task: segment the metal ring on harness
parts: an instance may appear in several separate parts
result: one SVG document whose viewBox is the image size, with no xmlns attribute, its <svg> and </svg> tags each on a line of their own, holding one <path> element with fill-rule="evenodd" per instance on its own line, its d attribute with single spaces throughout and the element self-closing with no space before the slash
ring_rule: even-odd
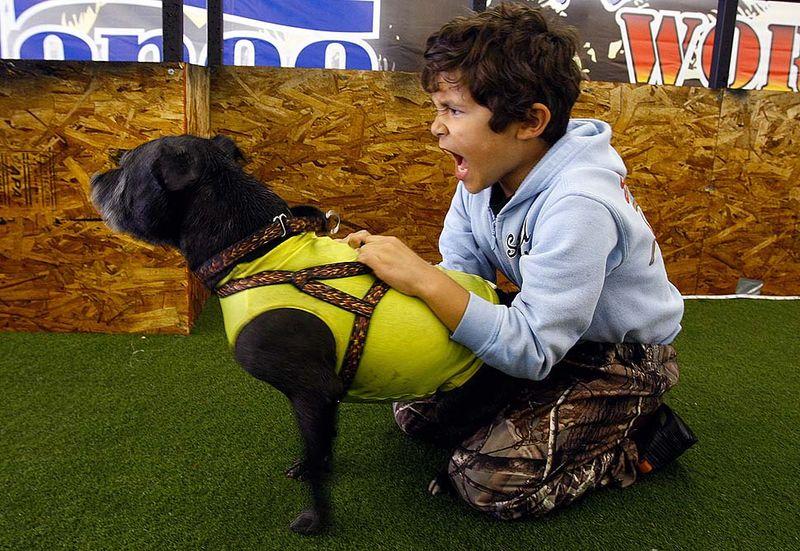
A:
<svg viewBox="0 0 800 551">
<path fill-rule="evenodd" d="M 329 230 L 329 234 L 333 235 L 339 232 L 340 224 L 341 220 L 339 216 L 333 209 L 326 211 L 325 216 L 326 220 L 330 220 L 332 216 L 336 218 L 336 223 L 333 228 Z"/>
<path fill-rule="evenodd" d="M 279 222 L 282 228 L 283 232 L 281 236 L 282 237 L 286 236 L 288 232 L 285 223 L 288 217 L 286 213 L 281 213 L 273 218 L 273 222 Z"/>
</svg>

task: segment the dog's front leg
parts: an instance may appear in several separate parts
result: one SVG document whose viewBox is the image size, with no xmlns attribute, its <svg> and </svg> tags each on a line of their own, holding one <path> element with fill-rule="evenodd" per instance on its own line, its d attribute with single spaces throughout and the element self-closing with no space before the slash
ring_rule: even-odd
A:
<svg viewBox="0 0 800 551">
<path fill-rule="evenodd" d="M 292 399 L 299 431 L 304 444 L 305 454 L 301 463 L 304 479 L 309 482 L 312 496 L 311 508 L 302 511 L 290 526 L 293 531 L 304 534 L 318 533 L 328 524 L 330 512 L 330 501 L 328 480 L 330 475 L 330 459 L 336 431 L 336 421 L 338 406 L 338 401 L 327 395 L 318 393 L 304 393 Z"/>
</svg>

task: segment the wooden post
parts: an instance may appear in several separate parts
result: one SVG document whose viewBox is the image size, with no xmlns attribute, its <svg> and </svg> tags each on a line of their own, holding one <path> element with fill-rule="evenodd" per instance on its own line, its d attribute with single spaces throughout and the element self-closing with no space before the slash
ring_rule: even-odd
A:
<svg viewBox="0 0 800 551">
<path fill-rule="evenodd" d="M 208 0 L 207 4 L 208 26 L 208 49 L 207 64 L 209 67 L 223 65 L 223 15 L 222 0 Z"/>
<path fill-rule="evenodd" d="M 169 62 L 183 62 L 183 0 L 162 0 L 162 22 L 163 52 L 162 61 Z"/>
<path fill-rule="evenodd" d="M 713 89 L 727 88 L 733 42 L 738 4 L 738 0 L 718 0 L 718 9 L 713 48 L 711 69 L 709 81 L 709 87 Z"/>
</svg>

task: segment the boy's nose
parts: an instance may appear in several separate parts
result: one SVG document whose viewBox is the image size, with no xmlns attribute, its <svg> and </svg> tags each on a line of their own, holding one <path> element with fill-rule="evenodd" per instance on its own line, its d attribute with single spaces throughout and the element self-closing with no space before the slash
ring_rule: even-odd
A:
<svg viewBox="0 0 800 551">
<path fill-rule="evenodd" d="M 432 123 L 430 130 L 432 134 L 438 138 L 447 134 L 447 129 L 445 125 L 440 122 L 437 116 Z"/>
</svg>

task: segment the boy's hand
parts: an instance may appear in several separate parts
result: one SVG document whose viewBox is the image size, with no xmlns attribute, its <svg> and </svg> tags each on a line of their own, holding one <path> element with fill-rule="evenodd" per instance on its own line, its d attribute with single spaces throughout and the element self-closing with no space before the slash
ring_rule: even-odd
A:
<svg viewBox="0 0 800 551">
<path fill-rule="evenodd" d="M 339 241 L 346 243 L 358 251 L 358 261 L 368 265 L 377 276 L 399 292 L 421 298 L 450 331 L 455 331 L 461 320 L 468 304 L 470 296 L 468 292 L 442 271 L 437 269 L 416 254 L 396 237 L 388 236 L 372 235 L 365 230 L 350 234 Z"/>
<path fill-rule="evenodd" d="M 336 239 L 336 241 L 341 242 L 348 244 L 352 248 L 357 249 L 363 245 L 365 238 L 372 235 L 366 230 L 361 230 L 356 232 L 348 234 L 345 238 Z"/>
<path fill-rule="evenodd" d="M 372 235 L 365 229 L 347 236 L 339 241 L 346 243 L 358 251 L 358 261 L 364 263 L 372 269 L 376 276 L 398 291 L 411 296 L 419 296 L 422 292 L 424 285 L 432 276 L 432 271 L 436 272 L 435 268 L 415 253 L 396 237 L 390 236 Z"/>
</svg>

